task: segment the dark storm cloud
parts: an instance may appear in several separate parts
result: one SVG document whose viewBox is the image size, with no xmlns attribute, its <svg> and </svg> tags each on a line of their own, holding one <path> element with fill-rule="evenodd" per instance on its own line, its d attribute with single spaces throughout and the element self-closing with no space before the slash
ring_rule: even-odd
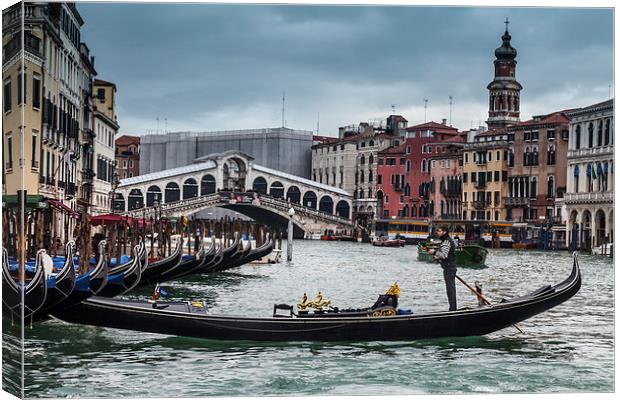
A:
<svg viewBox="0 0 620 400">
<path fill-rule="evenodd" d="M 302 129 L 314 129 L 320 111 L 322 134 L 336 134 L 338 126 L 389 115 L 392 105 L 414 124 L 423 121 L 423 98 L 429 98 L 428 120 L 448 117 L 448 95 L 454 95 L 453 124 L 463 130 L 486 117 L 487 85 L 492 78 L 493 50 L 501 44 L 504 17 L 509 17 L 513 46 L 519 51 L 517 77 L 523 85 L 522 117 L 578 106 L 605 99 L 612 79 L 612 11 L 604 9 L 325 6 L 214 5 L 202 4 L 95 4 L 80 3 L 78 7 L 84 18 L 83 37 L 97 59 L 96 65 L 100 78 L 116 82 L 118 89 L 118 114 L 122 132 L 142 133 L 156 126 L 155 118 L 167 118 L 169 130 L 208 130 L 279 126 L 282 90 L 287 92 L 286 126 Z"/>
</svg>

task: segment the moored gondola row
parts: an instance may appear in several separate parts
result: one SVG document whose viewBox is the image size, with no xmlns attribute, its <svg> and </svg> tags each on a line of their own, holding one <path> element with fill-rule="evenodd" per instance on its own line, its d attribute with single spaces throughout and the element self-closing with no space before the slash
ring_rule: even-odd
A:
<svg viewBox="0 0 620 400">
<path fill-rule="evenodd" d="M 204 240 L 195 244 L 197 249 L 193 254 L 184 254 L 182 237 L 179 237 L 173 250 L 168 256 L 160 258 L 149 258 L 149 252 L 145 241 L 141 240 L 134 245 L 131 257 L 121 264 L 122 258 L 109 259 L 107 240 L 101 240 L 97 246 L 98 250 L 96 259 L 90 258 L 87 265 L 82 265 L 76 251 L 75 241 L 69 241 L 65 247 L 65 257 L 50 257 L 46 249 L 39 249 L 34 260 L 25 262 L 22 280 L 19 276 L 21 271 L 16 260 L 9 257 L 7 249 L 3 248 L 2 266 L 3 290 L 3 316 L 14 322 L 22 320 L 26 323 L 47 319 L 58 313 L 63 313 L 91 297 L 104 297 L 109 298 L 125 294 L 137 288 L 175 280 L 189 275 L 215 273 L 258 260 L 272 252 L 274 248 L 274 240 L 268 232 L 262 240 L 255 241 L 254 247 L 251 240 L 242 240 L 240 234 L 235 232 L 232 242 L 227 238 L 216 239 L 213 235 L 205 248 Z"/>
</svg>

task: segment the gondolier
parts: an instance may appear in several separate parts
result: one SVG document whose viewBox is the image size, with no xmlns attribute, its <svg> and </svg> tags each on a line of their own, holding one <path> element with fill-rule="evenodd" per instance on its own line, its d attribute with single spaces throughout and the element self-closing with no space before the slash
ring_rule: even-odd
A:
<svg viewBox="0 0 620 400">
<path fill-rule="evenodd" d="M 455 253 L 456 249 L 456 245 L 453 239 L 449 237 L 447 226 L 442 225 L 438 227 L 436 233 L 441 242 L 440 246 L 437 250 L 433 249 L 428 249 L 429 253 L 433 255 L 433 259 L 439 261 L 442 267 L 449 305 L 449 311 L 455 311 L 457 308 L 456 294 L 455 279 L 457 270 Z"/>
</svg>

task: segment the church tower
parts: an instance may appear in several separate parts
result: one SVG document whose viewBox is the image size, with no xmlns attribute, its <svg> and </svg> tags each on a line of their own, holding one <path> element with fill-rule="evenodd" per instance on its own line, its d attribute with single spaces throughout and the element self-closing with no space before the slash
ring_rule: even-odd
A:
<svg viewBox="0 0 620 400">
<path fill-rule="evenodd" d="M 503 44 L 495 50 L 496 59 L 494 62 L 495 75 L 494 80 L 486 87 L 489 91 L 489 108 L 487 124 L 490 129 L 501 128 L 519 122 L 520 108 L 520 92 L 522 88 L 521 84 L 515 79 L 517 51 L 510 44 L 511 37 L 508 31 L 508 19 L 505 20 L 506 30 L 502 38 Z"/>
</svg>

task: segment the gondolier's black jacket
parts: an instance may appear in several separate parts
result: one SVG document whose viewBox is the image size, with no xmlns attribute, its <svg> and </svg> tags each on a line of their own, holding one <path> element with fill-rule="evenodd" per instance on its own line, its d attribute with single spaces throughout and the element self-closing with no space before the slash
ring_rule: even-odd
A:
<svg viewBox="0 0 620 400">
<path fill-rule="evenodd" d="M 455 256 L 456 244 L 453 239 L 447 235 L 444 237 L 442 237 L 442 241 L 440 246 L 435 255 L 439 260 L 442 268 L 447 269 L 456 269 L 456 258 Z"/>
</svg>

